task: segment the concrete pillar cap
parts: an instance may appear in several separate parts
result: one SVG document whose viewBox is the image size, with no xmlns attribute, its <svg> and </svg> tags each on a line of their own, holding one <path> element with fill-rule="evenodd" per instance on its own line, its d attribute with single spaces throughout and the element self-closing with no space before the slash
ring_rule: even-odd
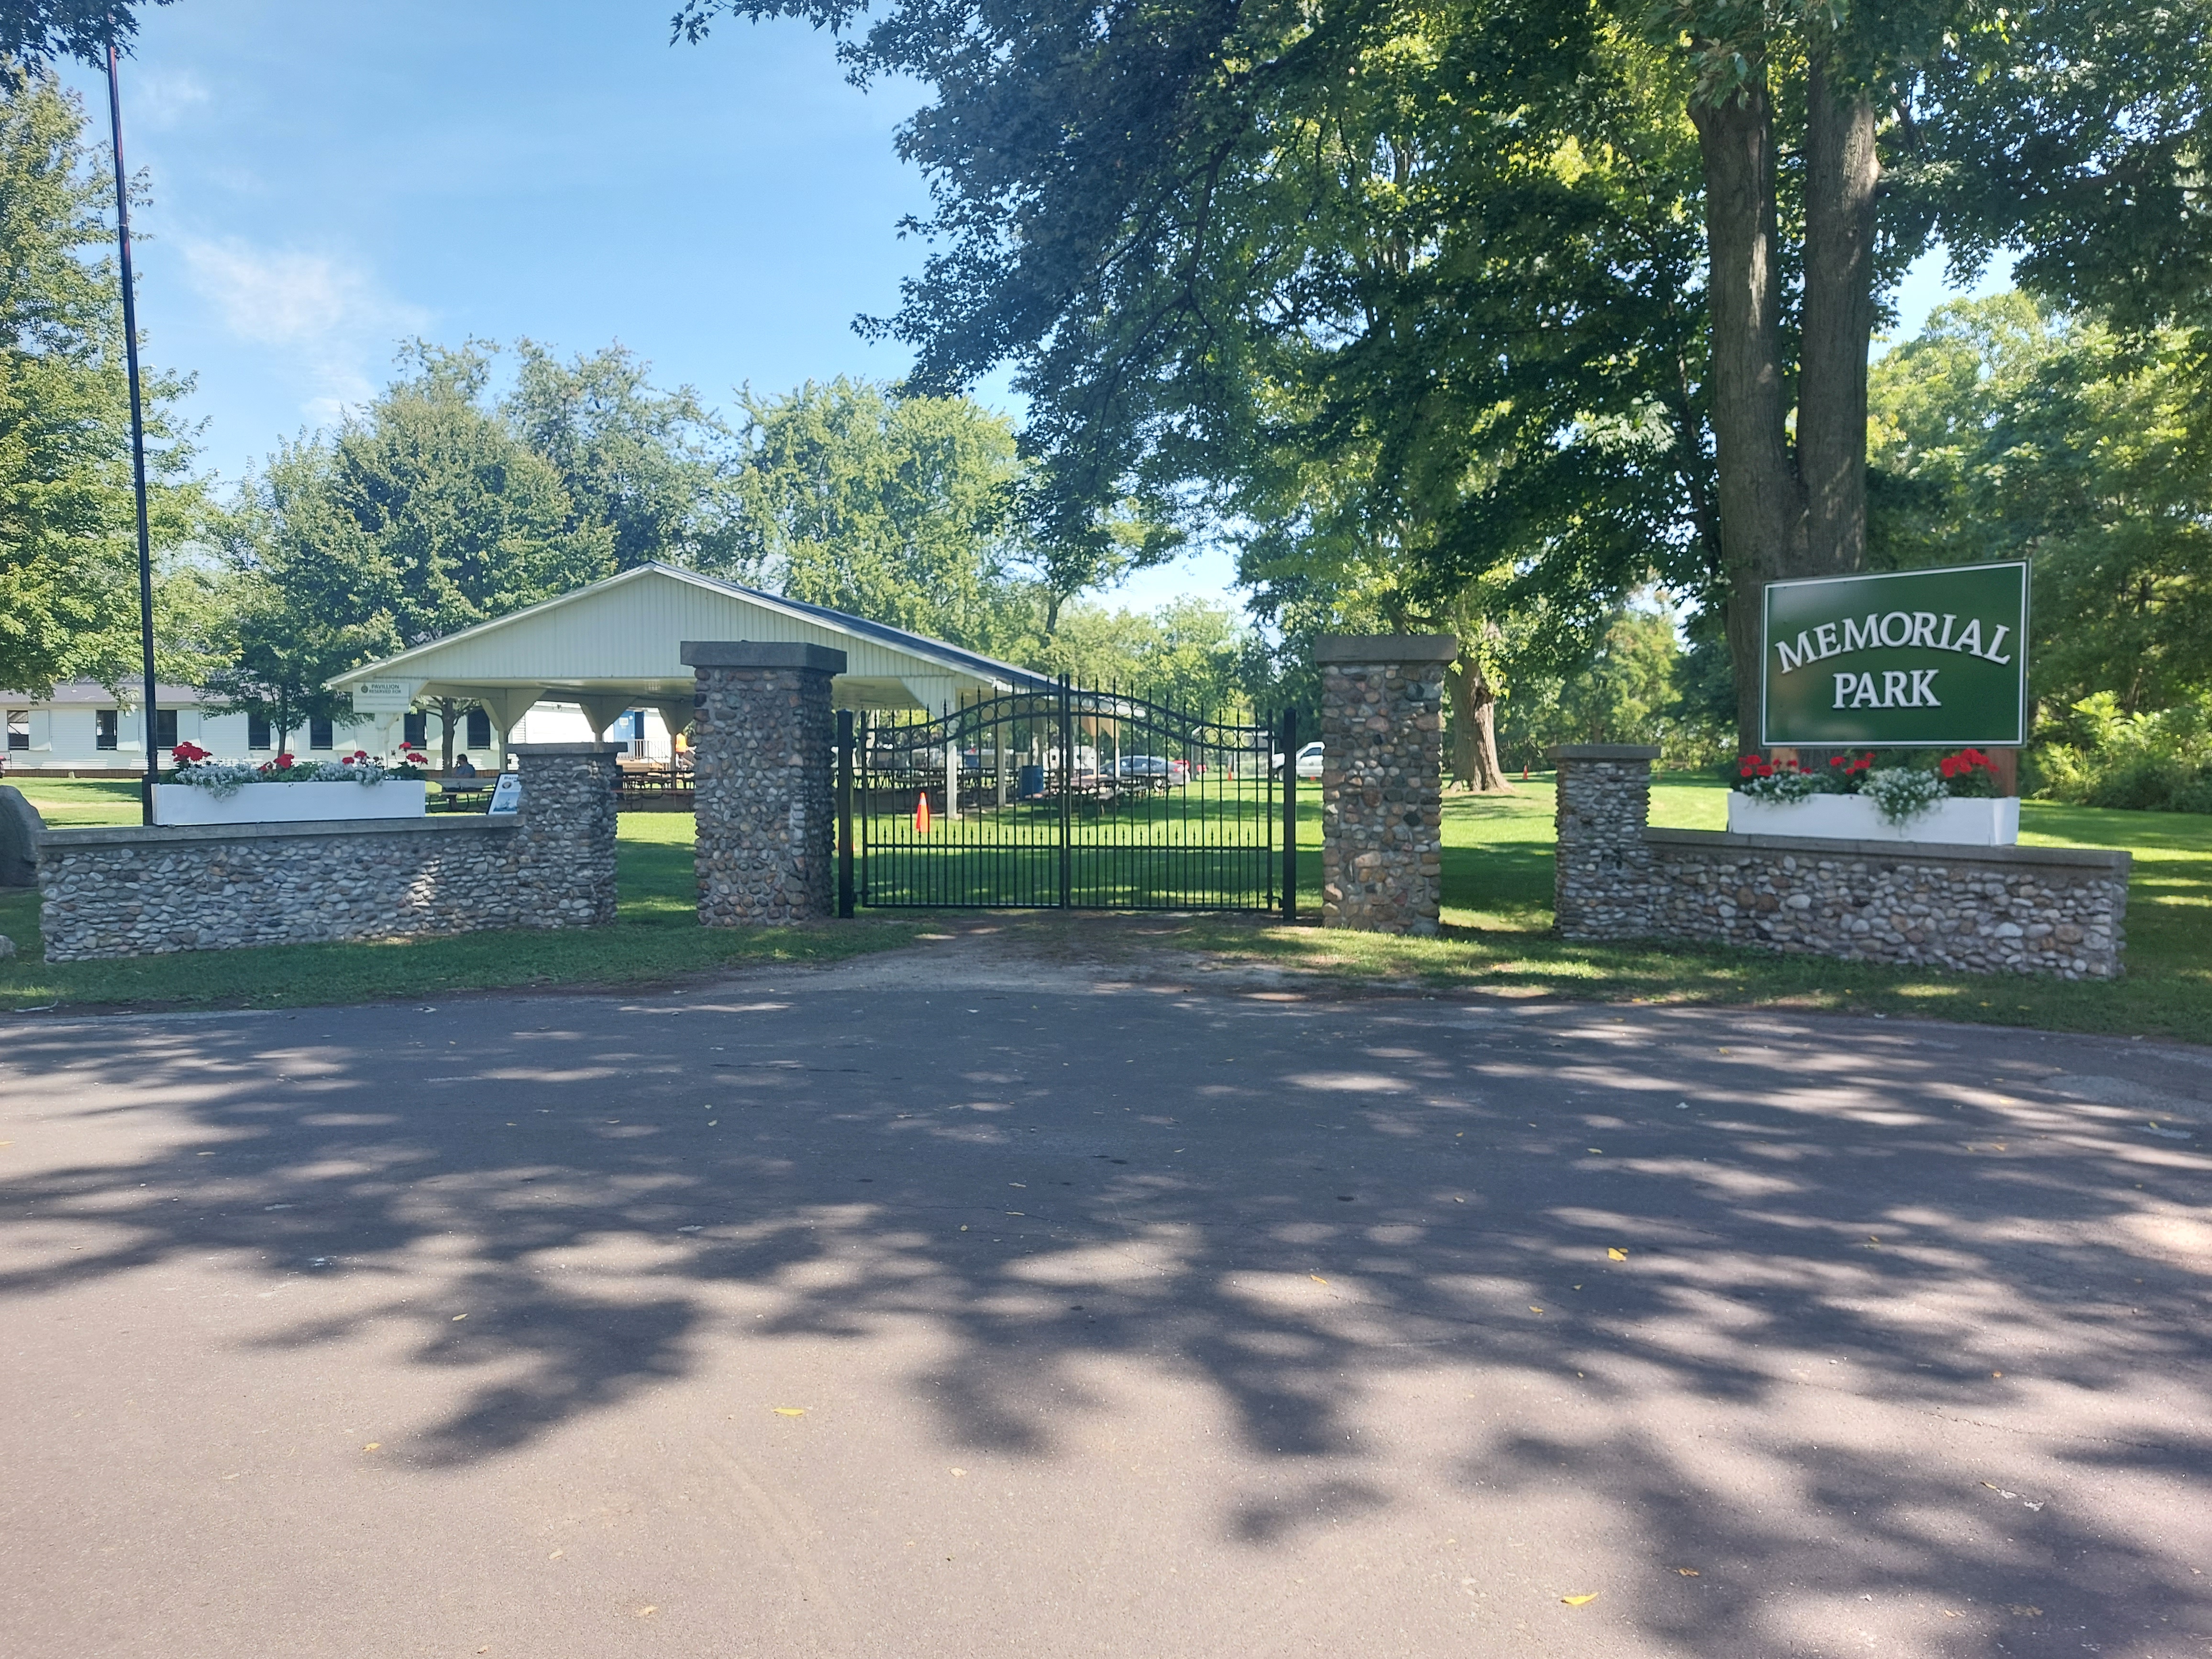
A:
<svg viewBox="0 0 2212 1659">
<path fill-rule="evenodd" d="M 1546 750 L 1547 757 L 1556 761 L 1650 761 L 1659 757 L 1662 751 L 1657 746 L 1624 744 L 1562 744 L 1550 747 Z"/>
<path fill-rule="evenodd" d="M 847 672 L 848 654 L 843 651 L 810 643 L 790 641 L 684 641 L 680 643 L 680 660 L 685 666 L 811 670 L 834 675 Z"/>
<path fill-rule="evenodd" d="M 1323 635 L 1314 641 L 1314 659 L 1318 664 L 1449 663 L 1459 656 L 1459 642 L 1454 636 L 1444 635 Z"/>
</svg>

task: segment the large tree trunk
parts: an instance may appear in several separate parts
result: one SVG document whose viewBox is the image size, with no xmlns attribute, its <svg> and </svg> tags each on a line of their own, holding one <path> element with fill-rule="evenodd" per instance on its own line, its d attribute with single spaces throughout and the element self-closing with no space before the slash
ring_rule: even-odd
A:
<svg viewBox="0 0 2212 1659">
<path fill-rule="evenodd" d="M 1711 392 L 1722 546 L 1726 574 L 1725 623 L 1736 686 L 1740 744 L 1747 750 L 1759 744 L 1759 605 L 1762 583 L 1798 565 L 1804 520 L 1802 491 L 1787 441 L 1781 338 L 1774 133 L 1764 72 L 1723 105 L 1693 105 L 1691 112 L 1699 139 L 1705 191 L 1710 270 Z"/>
<path fill-rule="evenodd" d="M 459 707 L 456 700 L 450 698 L 436 699 L 436 707 L 440 714 L 441 731 L 441 774 L 450 774 L 453 764 L 455 723 L 458 717 Z"/>
<path fill-rule="evenodd" d="M 1873 286 L 1875 200 L 1880 175 L 1872 104 L 1863 92 L 1840 92 L 1832 82 L 1825 57 L 1815 57 L 1808 69 L 1804 276 L 1797 417 L 1798 469 L 1804 489 L 1807 545 L 1802 574 L 1845 574 L 1863 568 L 1866 546 L 1866 432 L 1869 353 L 1875 313 Z"/>
<path fill-rule="evenodd" d="M 1452 769 L 1456 781 L 1480 794 L 1517 793 L 1504 778 L 1497 755 L 1495 736 L 1495 689 L 1471 654 L 1464 654 L 1448 673 L 1452 699 Z"/>
</svg>

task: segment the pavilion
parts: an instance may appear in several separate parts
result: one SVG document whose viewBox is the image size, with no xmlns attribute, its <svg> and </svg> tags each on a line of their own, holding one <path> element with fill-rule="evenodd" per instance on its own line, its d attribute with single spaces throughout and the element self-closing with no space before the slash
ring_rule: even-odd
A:
<svg viewBox="0 0 2212 1659">
<path fill-rule="evenodd" d="M 1048 678 L 894 627 L 671 566 L 652 562 L 349 672 L 328 682 L 332 690 L 350 694 L 359 714 L 394 720 L 417 703 L 449 698 L 487 709 L 501 746 L 534 705 L 550 702 L 580 707 L 594 733 L 603 733 L 631 709 L 654 709 L 672 735 L 690 723 L 695 673 L 680 660 L 687 640 L 811 643 L 843 651 L 849 665 L 832 684 L 838 708 L 941 710 L 996 693 L 1051 689 Z"/>
</svg>

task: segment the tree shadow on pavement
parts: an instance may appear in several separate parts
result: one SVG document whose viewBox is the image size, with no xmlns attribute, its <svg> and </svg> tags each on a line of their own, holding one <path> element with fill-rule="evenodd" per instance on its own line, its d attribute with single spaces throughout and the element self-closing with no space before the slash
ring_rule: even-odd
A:
<svg viewBox="0 0 2212 1659">
<path fill-rule="evenodd" d="M 215 1256 L 262 1278 L 342 1279 L 350 1297 L 270 1340 L 314 1350 L 397 1323 L 413 1366 L 455 1376 L 450 1406 L 410 1443 L 413 1468 L 459 1469 L 495 1458 L 692 1370 L 709 1346 L 804 1336 L 867 1346 L 891 1328 L 931 1331 L 938 1354 L 908 1377 L 915 1431 L 955 1448 L 1049 1463 L 1084 1420 L 1112 1412 L 1096 1362 L 1151 1366 L 1208 1390 L 1234 1427 L 1238 1468 L 1222 1476 L 1221 1532 L 1250 1549 L 1433 1500 L 1519 1516 L 1527 1528 L 1601 1525 L 1622 1558 L 1617 1594 L 1652 1641 L 1706 1655 L 1850 1649 L 1869 1597 L 1954 1655 L 2009 1652 L 2029 1632 L 2118 1652 L 2199 1651 L 2212 1629 L 2200 1564 L 2212 1544 L 2212 1224 L 2204 1210 L 2212 1069 L 2120 1045 L 1701 1012 L 1060 991 L 1005 989 L 463 1004 L 432 1021 L 404 1009 L 15 1029 L 0 1094 L 9 1120 L 81 1135 L 87 1152 L 0 1182 L 0 1307 L 179 1259 Z M 465 1049 L 427 1034 L 464 1022 Z"/>
</svg>

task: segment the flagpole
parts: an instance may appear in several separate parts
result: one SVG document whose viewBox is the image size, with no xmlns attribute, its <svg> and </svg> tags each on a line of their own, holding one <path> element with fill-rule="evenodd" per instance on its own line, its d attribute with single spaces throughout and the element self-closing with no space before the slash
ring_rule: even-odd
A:
<svg viewBox="0 0 2212 1659">
<path fill-rule="evenodd" d="M 127 184 L 119 97 L 118 53 L 110 14 L 106 67 L 116 191 L 124 326 L 130 399 L 138 561 L 141 637 L 143 659 L 145 773 L 142 786 L 142 822 L 154 823 L 154 787 L 159 771 L 153 592 L 144 439 Z"/>
</svg>

